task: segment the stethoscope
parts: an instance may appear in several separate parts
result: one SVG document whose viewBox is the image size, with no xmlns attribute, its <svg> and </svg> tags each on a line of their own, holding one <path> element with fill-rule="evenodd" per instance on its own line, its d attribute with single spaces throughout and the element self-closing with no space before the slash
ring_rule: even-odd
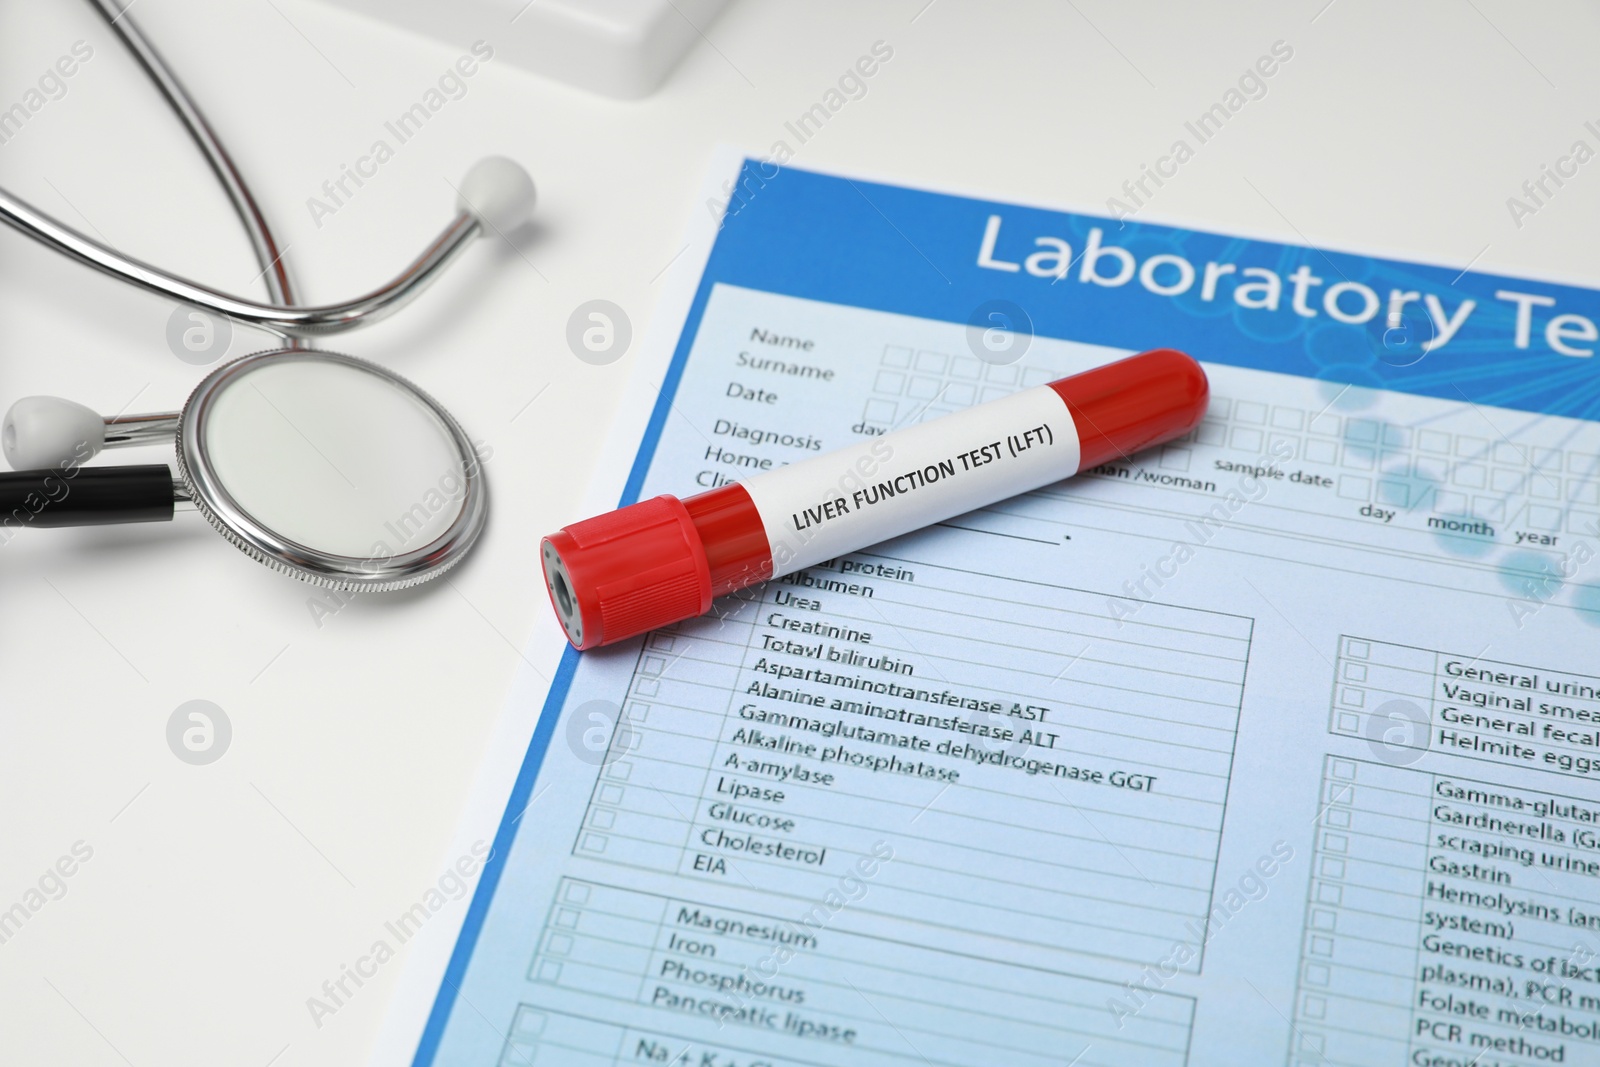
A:
<svg viewBox="0 0 1600 1067">
<path fill-rule="evenodd" d="M 481 458 L 461 426 L 440 404 L 405 378 L 371 362 L 308 347 L 304 338 L 339 333 L 385 318 L 413 299 L 483 234 L 505 234 L 528 221 L 535 199 L 533 182 L 517 163 L 497 156 L 472 167 L 458 189 L 457 214 L 425 251 L 389 284 L 344 304 L 298 306 L 280 248 L 240 173 L 195 104 L 129 16 L 111 0 L 90 0 L 143 67 L 205 155 L 248 232 L 267 286 L 268 303 L 241 299 L 153 267 L 100 244 L 0 189 L 0 220 L 49 247 L 137 287 L 212 314 L 277 333 L 284 344 L 222 364 L 200 381 L 180 412 L 104 417 L 81 405 L 53 397 L 26 397 L 11 408 L 0 428 L 0 444 L 15 473 L 0 476 L 0 538 L 20 528 L 170 520 L 179 506 L 192 504 L 227 540 L 266 566 L 306 581 L 348 591 L 401 589 L 444 573 L 468 552 L 485 526 L 487 499 Z M 102 449 L 170 440 L 175 441 L 177 478 L 166 465 L 83 466 Z"/>
</svg>

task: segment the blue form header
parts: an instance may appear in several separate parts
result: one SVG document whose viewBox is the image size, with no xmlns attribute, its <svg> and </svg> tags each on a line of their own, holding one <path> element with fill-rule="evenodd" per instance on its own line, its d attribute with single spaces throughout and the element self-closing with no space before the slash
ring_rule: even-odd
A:
<svg viewBox="0 0 1600 1067">
<path fill-rule="evenodd" d="M 1574 418 L 1600 418 L 1600 371 L 1592 358 L 1600 343 L 1600 292 L 1585 288 L 1130 221 L 1046 210 L 842 178 L 746 159 L 730 196 L 701 290 L 718 281 L 815 300 L 1129 349 L 1175 347 L 1205 361 L 1303 376 L 1338 384 L 1396 391 Z"/>
</svg>

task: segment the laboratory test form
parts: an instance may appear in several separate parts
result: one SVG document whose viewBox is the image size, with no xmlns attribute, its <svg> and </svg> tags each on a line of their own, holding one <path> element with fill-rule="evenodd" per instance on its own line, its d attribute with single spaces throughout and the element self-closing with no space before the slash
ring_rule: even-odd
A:
<svg viewBox="0 0 1600 1067">
<path fill-rule="evenodd" d="M 687 283 L 644 358 L 645 433 L 628 447 L 620 502 L 696 493 L 1162 345 L 1203 361 L 1213 394 L 1206 420 L 1185 439 L 719 600 L 707 616 L 563 660 L 513 785 L 504 781 L 473 904 L 446 949 L 407 977 L 425 1005 L 391 1027 L 419 1065 L 686 1064 L 728 1066 L 1600 1063 L 1600 426 L 1598 294 L 1580 287 L 916 189 L 741 160 L 711 180 Z"/>
</svg>

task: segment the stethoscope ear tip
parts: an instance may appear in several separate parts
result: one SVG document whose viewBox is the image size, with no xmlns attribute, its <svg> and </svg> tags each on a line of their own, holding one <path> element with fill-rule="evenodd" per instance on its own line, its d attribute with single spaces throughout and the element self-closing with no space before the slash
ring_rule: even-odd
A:
<svg viewBox="0 0 1600 1067">
<path fill-rule="evenodd" d="M 524 225 L 531 218 L 536 202 L 536 191 L 532 178 L 520 164 L 504 156 L 489 156 L 476 162 L 464 177 L 458 190 L 458 209 L 474 216 L 484 227 L 485 233 L 505 234 Z"/>
<path fill-rule="evenodd" d="M 83 405 L 57 397 L 31 396 L 20 399 L 11 406 L 0 426 L 0 447 L 13 470 L 65 469 L 85 462 L 100 451 L 105 442 L 106 424 L 101 415 Z"/>
</svg>

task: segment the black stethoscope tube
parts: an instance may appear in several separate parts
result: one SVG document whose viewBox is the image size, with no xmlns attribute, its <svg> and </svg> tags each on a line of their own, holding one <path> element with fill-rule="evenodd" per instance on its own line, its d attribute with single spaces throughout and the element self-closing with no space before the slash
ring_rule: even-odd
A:
<svg viewBox="0 0 1600 1067">
<path fill-rule="evenodd" d="M 0 473 L 0 531 L 28 527 L 64 527 L 172 520 L 175 509 L 175 494 L 171 470 L 164 464 L 36 470 Z"/>
</svg>

